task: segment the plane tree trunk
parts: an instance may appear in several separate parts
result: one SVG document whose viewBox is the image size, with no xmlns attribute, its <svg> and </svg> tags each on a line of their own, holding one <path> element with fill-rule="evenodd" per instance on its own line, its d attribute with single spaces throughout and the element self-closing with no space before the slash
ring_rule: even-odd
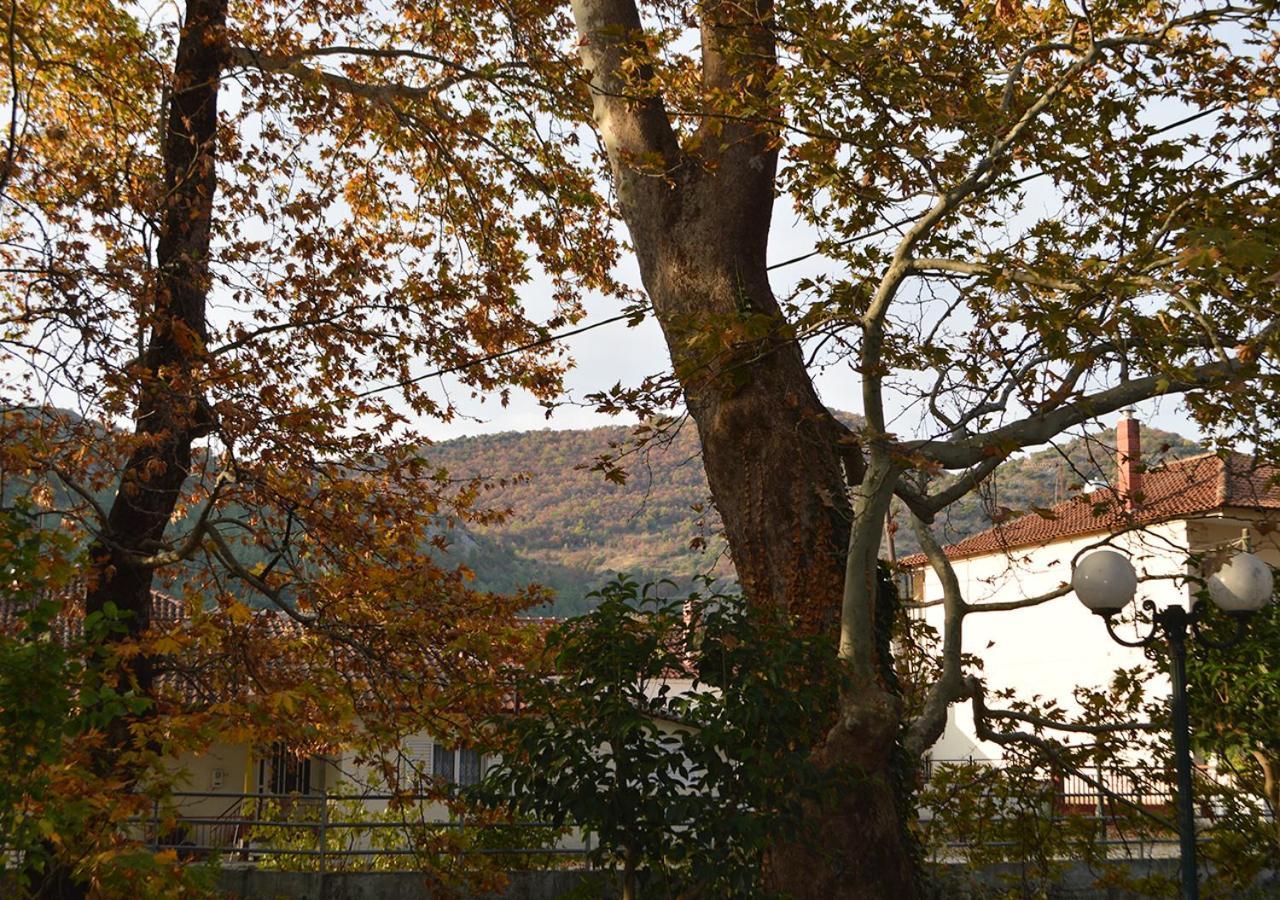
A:
<svg viewBox="0 0 1280 900">
<path fill-rule="evenodd" d="M 631 44 L 641 32 L 634 0 L 573 0 L 583 62 L 591 77 L 595 118 L 610 155 L 614 188 L 639 261 L 641 277 L 670 350 L 675 372 L 701 440 L 707 477 L 742 587 L 752 602 L 784 608 L 804 627 L 837 628 L 846 580 L 846 553 L 854 512 L 847 488 L 870 477 L 819 398 L 768 281 L 766 255 L 777 164 L 776 137 L 756 123 L 735 123 L 709 116 L 697 135 L 697 154 L 682 150 L 657 92 L 645 93 L 649 72 L 623 79 Z M 912 897 L 915 887 L 913 860 L 893 784 L 899 707 L 881 669 L 871 662 L 830 715 L 832 729 L 813 757 L 822 767 L 851 767 L 858 773 L 851 791 L 809 805 L 813 837 L 779 835 L 769 855 L 771 879 L 791 896 L 833 898 Z M 774 53 L 767 0 L 758 0 L 754 8 L 707 5 L 702 30 L 703 83 L 710 90 L 737 90 L 720 41 L 725 34 L 751 42 L 753 56 L 770 70 Z M 855 628 L 875 628 L 875 549 L 860 555 L 848 575 L 863 583 L 864 615 L 856 616 Z M 873 507 L 886 497 L 882 471 Z M 874 647 L 874 636 L 865 632 L 863 646 Z"/>
</svg>

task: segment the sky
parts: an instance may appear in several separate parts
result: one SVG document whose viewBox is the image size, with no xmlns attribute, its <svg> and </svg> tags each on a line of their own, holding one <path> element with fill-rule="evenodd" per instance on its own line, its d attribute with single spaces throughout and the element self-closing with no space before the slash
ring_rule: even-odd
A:
<svg viewBox="0 0 1280 900">
<path fill-rule="evenodd" d="M 571 397 L 579 400 L 592 392 L 604 390 L 619 381 L 625 386 L 669 368 L 669 355 L 659 326 L 651 316 L 634 329 L 621 321 L 569 338 L 563 343 L 575 364 L 565 380 Z M 584 404 L 559 406 L 551 417 L 529 395 L 513 392 L 509 405 L 504 408 L 493 398 L 469 398 L 469 389 L 460 387 L 456 379 L 438 379 L 465 414 L 451 422 L 421 421 L 423 432 L 434 441 L 499 432 L 550 429 L 579 429 L 633 423 L 633 418 L 602 415 Z M 795 220 L 785 196 L 775 206 L 769 256 L 770 261 L 788 260 L 812 251 L 819 236 Z M 815 373 L 815 383 L 824 402 L 832 409 L 858 412 L 861 406 L 856 377 L 847 367 L 839 366 Z M 1138 417 L 1146 423 L 1196 440 L 1202 436 L 1195 424 L 1189 420 L 1175 398 L 1147 402 L 1136 409 Z M 816 258 L 773 270 L 771 277 L 775 295 L 786 295 L 800 278 L 834 270 L 831 261 Z M 586 325 L 621 313 L 620 304 L 598 297 L 586 299 Z M 639 272 L 632 257 L 624 257 L 617 271 L 632 286 L 640 287 Z M 527 286 L 526 294 L 535 310 L 550 290 L 536 281 Z M 1118 415 L 1103 417 L 1103 426 L 1112 426 Z"/>
<path fill-rule="evenodd" d="M 647 376 L 669 369 L 669 358 L 660 328 L 651 317 L 634 329 L 619 321 L 568 339 L 562 345 L 575 364 L 566 379 L 569 399 L 578 399 L 616 384 L 634 385 Z M 631 419 L 601 415 L 583 403 L 560 405 L 551 417 L 531 396 L 513 390 L 509 405 L 503 408 L 496 396 L 476 397 L 455 378 L 435 378 L 436 390 L 446 393 L 464 413 L 450 423 L 421 418 L 417 423 L 422 433 L 436 441 L 471 435 L 517 430 L 587 428 L 602 425 L 629 424 Z M 775 207 L 769 254 L 771 263 L 810 253 L 819 237 L 795 217 L 788 196 L 780 197 Z M 833 409 L 856 412 L 861 408 L 856 375 L 843 365 L 814 373 L 820 397 Z M 1147 403 L 1138 410 L 1140 417 L 1154 425 L 1195 438 L 1201 435 L 1182 413 L 1177 400 Z M 833 262 L 816 257 L 771 272 L 775 294 L 786 296 L 799 279 L 832 270 Z M 523 288 L 532 315 L 550 315 L 550 285 L 535 279 Z M 586 317 L 579 325 L 590 324 L 616 315 L 622 310 L 616 301 L 596 296 L 585 299 Z M 631 286 L 641 287 L 634 259 L 628 256 L 619 261 L 618 275 Z M 234 102 L 236 87 L 232 85 L 228 102 Z M 1159 110 L 1173 118 L 1176 110 Z M 1109 426 L 1115 419 L 1114 414 L 1103 421 Z"/>
</svg>

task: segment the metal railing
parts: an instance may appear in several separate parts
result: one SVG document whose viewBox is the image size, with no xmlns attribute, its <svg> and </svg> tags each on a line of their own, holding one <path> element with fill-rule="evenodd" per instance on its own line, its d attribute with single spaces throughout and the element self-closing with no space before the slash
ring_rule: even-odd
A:
<svg viewBox="0 0 1280 900">
<path fill-rule="evenodd" d="M 1040 782 L 1052 792 L 1054 805 L 1062 809 L 1093 808 L 1100 802 L 1110 804 L 1118 798 L 1143 807 L 1160 808 L 1171 805 L 1173 796 L 1173 773 L 1171 769 L 1140 764 L 1092 766 L 1076 771 L 1063 772 L 1049 767 L 1032 767 L 1006 761 L 969 757 L 944 759 L 930 758 L 925 762 L 925 781 L 931 780 L 940 768 L 966 766 L 1024 775 Z M 1200 772 L 1201 777 L 1208 777 L 1208 772 Z"/>
<path fill-rule="evenodd" d="M 239 793 L 186 791 L 169 794 L 171 803 L 162 808 L 157 800 L 149 817 L 131 820 L 148 846 L 155 851 L 172 850 L 183 860 L 218 858 L 222 862 L 266 864 L 292 868 L 353 868 L 360 862 L 394 869 L 398 858 L 408 867 L 427 857 L 499 856 L 522 860 L 574 860 L 579 866 L 588 865 L 592 836 L 540 822 L 501 822 L 429 817 L 429 807 L 439 803 L 439 795 L 389 793 L 331 794 L 322 790 L 303 794 Z M 191 809 L 214 800 L 230 800 L 231 804 L 218 814 L 202 814 Z"/>
<path fill-rule="evenodd" d="M 1087 766 L 1075 772 L 972 757 L 927 760 L 924 775 L 930 781 L 946 767 L 973 768 L 978 779 L 992 778 L 991 789 L 998 789 L 993 780 L 1005 775 L 1020 780 L 1024 795 L 1029 789 L 1032 805 L 1039 804 L 1039 815 L 1047 822 L 1092 822 L 1097 846 L 1129 856 L 1167 855 L 1178 843 L 1178 833 L 1173 825 L 1174 773 L 1170 767 L 1142 764 Z M 1210 830 L 1229 808 L 1222 798 L 1240 790 L 1231 779 L 1202 766 L 1194 774 L 1204 791 L 1197 787 L 1197 820 Z M 1274 812 L 1264 804 L 1256 804 L 1256 813 L 1262 821 L 1274 821 Z M 962 852 L 973 844 L 962 840 L 944 840 L 948 849 Z M 983 842 L 984 848 L 993 849 L 1012 844 L 996 840 Z M 922 821 L 933 819 L 933 810 L 921 808 Z M 1000 817 L 998 801 L 994 806 L 996 818 Z M 1012 813 L 1025 815 L 1025 807 Z M 973 783 L 980 791 L 984 781 Z"/>
<path fill-rule="evenodd" d="M 414 866 L 426 858 L 489 856 L 550 866 L 589 866 L 592 836 L 569 826 L 556 827 L 543 822 L 497 822 L 449 817 L 439 795 L 392 793 L 339 794 L 322 791 L 300 794 L 205 792 L 188 791 L 172 793 L 163 809 L 157 800 L 149 816 L 132 820 L 137 835 L 155 850 L 173 850 L 183 859 L 217 858 L 224 862 L 325 870 L 366 865 L 390 868 Z M 1172 802 L 1172 774 L 1164 768 L 1139 765 L 1094 767 L 1081 772 L 1064 773 L 1018 766 L 998 760 L 966 759 L 928 759 L 924 775 L 931 780 L 944 766 L 967 766 L 1031 779 L 1043 796 L 1044 815 L 1055 820 L 1095 820 L 1101 844 L 1134 845 L 1135 835 L 1116 825 L 1117 797 L 1166 819 Z M 1175 837 L 1147 827 L 1137 843 L 1149 846 L 1176 841 Z M 931 810 L 922 809 L 922 819 L 932 818 Z M 1204 808 L 1205 818 L 1213 818 L 1214 810 Z"/>
</svg>

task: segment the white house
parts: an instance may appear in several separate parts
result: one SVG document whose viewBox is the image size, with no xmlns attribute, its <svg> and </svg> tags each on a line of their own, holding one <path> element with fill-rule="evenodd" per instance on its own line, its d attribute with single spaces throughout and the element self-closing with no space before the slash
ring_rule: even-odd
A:
<svg viewBox="0 0 1280 900">
<path fill-rule="evenodd" d="M 1044 511 L 1009 520 L 944 549 L 956 572 L 964 601 L 971 605 L 1038 597 L 1070 583 L 1073 559 L 1102 543 L 1129 556 L 1139 575 L 1137 603 L 1150 599 L 1160 606 L 1189 603 L 1199 584 L 1187 578 L 1192 554 L 1205 557 L 1204 577 L 1246 540 L 1254 553 L 1273 566 L 1280 566 L 1280 498 L 1279 471 L 1237 453 L 1222 457 L 1206 454 L 1145 468 L 1140 461 L 1140 424 L 1128 414 L 1117 424 L 1117 485 L 1083 494 Z M 971 614 L 964 620 L 963 651 L 982 656 L 988 689 L 1012 688 L 1024 699 L 1036 695 L 1055 699 L 1071 710 L 1074 686 L 1104 687 L 1116 669 L 1142 664 L 1142 651 L 1117 645 L 1107 635 L 1100 621 L 1084 609 L 1071 592 L 1042 604 L 1020 610 Z M 933 750 L 934 759 L 997 759 L 1000 748 L 977 740 L 969 706 L 954 708 L 946 731 Z M 911 574 L 913 600 L 920 604 L 942 599 L 940 580 L 920 553 L 900 561 Z M 923 607 L 925 619 L 940 630 L 944 613 L 940 604 Z"/>
<path fill-rule="evenodd" d="M 263 829 L 246 827 L 248 822 L 276 816 L 274 810 L 287 805 L 314 819 L 320 803 L 329 803 L 328 816 L 340 818 L 344 797 L 375 817 L 391 809 L 390 792 L 416 792 L 436 797 L 451 787 L 475 786 L 495 760 L 478 749 L 442 739 L 426 731 L 405 735 L 383 760 L 360 759 L 352 748 L 336 745 L 321 755 L 307 756 L 279 743 L 267 748 L 217 742 L 197 753 L 185 753 L 173 763 L 183 773 L 173 797 L 175 811 L 183 820 L 180 837 L 198 847 L 239 845 L 243 836 L 253 831 L 255 848 L 261 846 Z M 408 809 L 398 806 L 387 822 L 404 821 L 407 825 L 449 822 L 453 816 L 444 801 L 424 801 Z M 664 690 L 670 699 L 687 694 L 693 687 L 693 674 L 678 669 L 644 685 L 646 693 L 655 698 Z M 576 829 L 558 839 L 557 846 L 563 850 L 580 850 L 589 846 L 589 837 Z M 677 719 L 654 716 L 653 723 L 658 734 L 666 736 L 689 728 Z M 271 630 L 289 631 L 301 627 L 288 618 L 264 609 L 255 615 L 272 618 Z M 182 607 L 157 593 L 153 602 L 165 609 Z M 383 773 L 388 764 L 397 772 L 396 783 L 389 786 Z M 367 848 L 373 832 L 365 831 L 356 839 Z M 360 830 L 347 830 L 348 840 Z M 544 627 L 555 620 L 538 620 Z"/>
</svg>

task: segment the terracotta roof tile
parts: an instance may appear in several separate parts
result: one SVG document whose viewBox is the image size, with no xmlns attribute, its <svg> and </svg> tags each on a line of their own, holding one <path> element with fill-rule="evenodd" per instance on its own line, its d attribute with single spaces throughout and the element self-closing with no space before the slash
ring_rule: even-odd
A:
<svg viewBox="0 0 1280 900">
<path fill-rule="evenodd" d="M 1207 454 L 1161 464 L 1144 471 L 1140 502 L 1134 510 L 1126 510 L 1113 488 L 1090 492 L 1055 505 L 1044 514 L 1035 513 L 1020 516 L 944 548 L 949 558 L 956 559 L 1004 552 L 1021 547 L 1034 546 L 1089 533 L 1110 532 L 1230 507 L 1280 511 L 1280 469 L 1237 453 L 1223 457 Z M 900 559 L 899 566 L 914 567 L 926 564 L 924 554 L 918 553 Z"/>
<path fill-rule="evenodd" d="M 61 611 L 58 618 L 60 626 L 70 629 L 70 634 L 77 636 L 82 633 L 84 590 L 84 583 L 72 583 L 52 592 L 51 596 L 61 604 Z M 154 589 L 151 593 L 151 622 L 159 624 L 173 624 L 185 620 L 188 616 L 184 601 Z M 26 608 L 12 602 L 0 601 L 0 630 L 9 630 L 15 627 Z"/>
</svg>

